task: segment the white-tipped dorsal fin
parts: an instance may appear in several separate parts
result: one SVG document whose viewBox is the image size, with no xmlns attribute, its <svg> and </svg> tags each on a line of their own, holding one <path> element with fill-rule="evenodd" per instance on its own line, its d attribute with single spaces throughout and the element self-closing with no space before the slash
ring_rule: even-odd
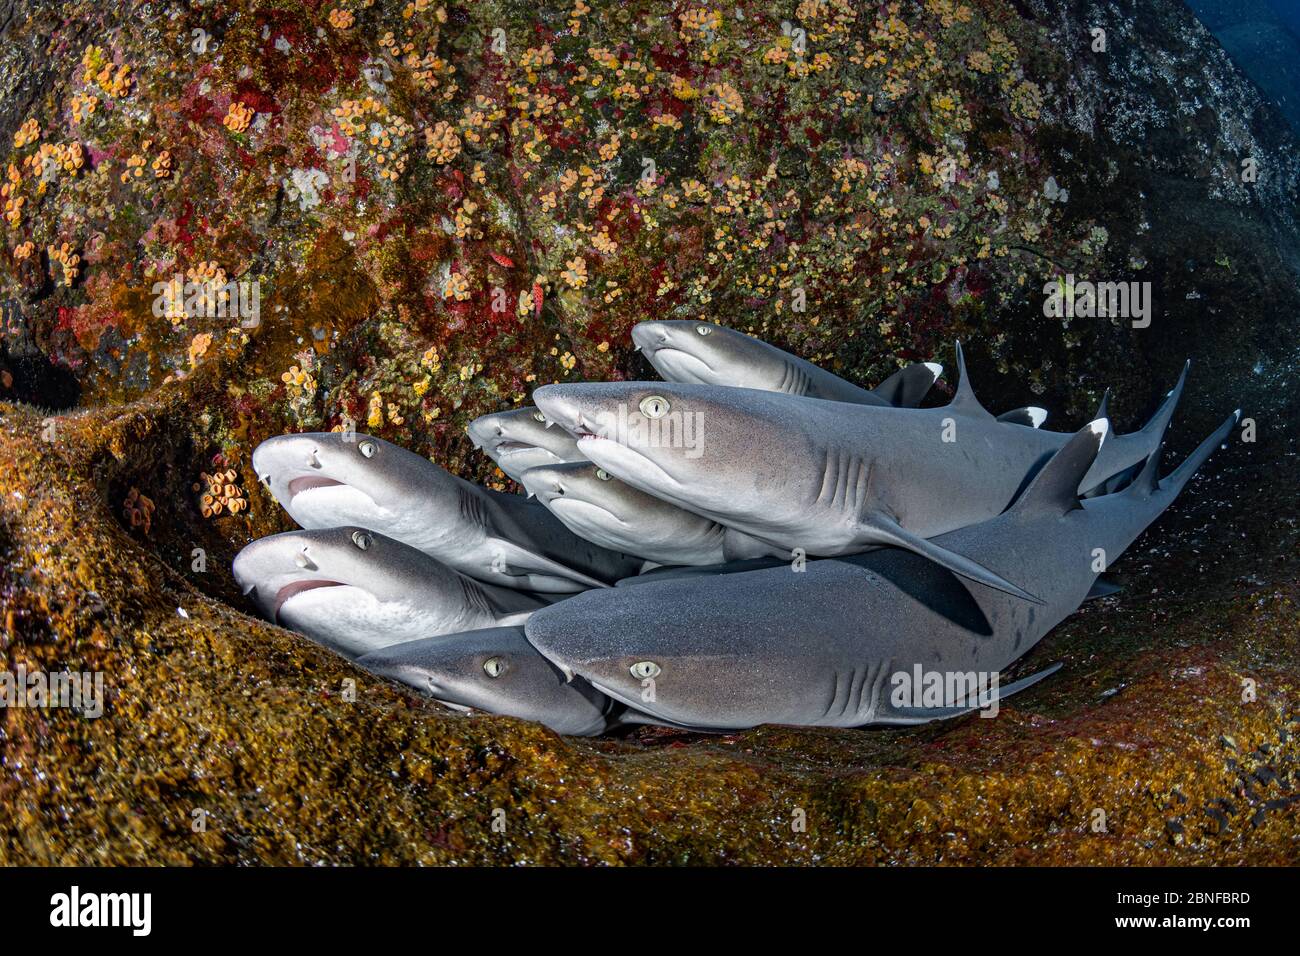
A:
<svg viewBox="0 0 1300 956">
<path fill-rule="evenodd" d="M 1015 409 L 997 416 L 999 422 L 1021 425 L 1030 428 L 1039 428 L 1045 422 L 1048 413 L 1045 409 L 1033 406 L 1029 406 Z"/>
<path fill-rule="evenodd" d="M 930 370 L 932 377 L 936 380 L 943 374 L 943 365 L 939 363 L 929 362 L 923 363 L 923 365 Z"/>
<path fill-rule="evenodd" d="M 1043 467 L 1010 510 L 1020 514 L 1062 514 L 1080 507 L 1078 492 L 1079 485 L 1092 465 L 1109 431 L 1109 422 L 1105 419 L 1096 419 L 1077 432 Z"/>
<path fill-rule="evenodd" d="M 941 366 L 930 363 L 919 363 L 906 366 L 889 376 L 872 389 L 871 393 L 888 404 L 900 408 L 910 408 L 917 407 L 929 392 L 937 376 L 935 369 L 941 370 Z"/>
</svg>

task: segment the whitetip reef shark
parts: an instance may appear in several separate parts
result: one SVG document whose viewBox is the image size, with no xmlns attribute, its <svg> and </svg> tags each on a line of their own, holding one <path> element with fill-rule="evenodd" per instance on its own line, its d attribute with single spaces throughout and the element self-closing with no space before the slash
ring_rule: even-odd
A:
<svg viewBox="0 0 1300 956">
<path fill-rule="evenodd" d="M 474 581 L 420 551 L 363 528 L 341 527 L 272 535 L 250 543 L 234 559 L 233 574 L 242 589 L 268 620 L 303 634 L 345 656 L 355 657 L 390 645 L 427 637 L 520 622 L 547 602 L 542 597 Z"/>
<path fill-rule="evenodd" d="M 1071 435 L 999 422 L 976 400 L 958 343 L 959 384 L 952 402 L 940 408 L 914 409 L 859 405 L 735 387 L 645 382 L 552 384 L 537 389 L 533 399 L 544 415 L 578 438 L 579 450 L 594 463 L 631 486 L 790 554 L 798 549 L 810 556 L 836 556 L 886 544 L 911 550 L 964 577 L 1031 601 L 1036 597 L 968 555 L 955 553 L 928 539 L 994 517 L 1005 510 L 1047 460 L 1070 440 Z M 1149 424 L 1136 433 L 1111 437 L 1081 480 L 1083 491 L 1145 459 L 1157 446 L 1183 387 L 1187 369 Z M 755 557 L 738 549 L 735 557 Z"/>
<path fill-rule="evenodd" d="M 563 735 L 589 736 L 603 733 L 617 721 L 616 713 L 625 709 L 581 680 L 571 680 L 532 647 L 520 626 L 489 628 L 395 644 L 357 659 L 358 665 L 373 673 L 414 688 L 456 711 L 476 710 L 536 721 Z"/>
<path fill-rule="evenodd" d="M 937 363 L 920 363 L 905 367 L 868 391 L 824 369 L 753 336 L 721 325 L 689 320 L 655 320 L 636 323 L 631 334 L 636 347 L 667 382 L 733 386 L 875 406 L 914 407 L 921 402 L 943 370 Z"/>
<path fill-rule="evenodd" d="M 521 496 L 496 492 L 462 480 L 421 456 L 386 441 L 366 435 L 332 432 L 283 435 L 263 441 L 253 453 L 253 469 L 288 514 L 304 529 L 325 529 L 347 524 L 364 527 L 421 550 L 473 579 L 500 586 L 549 593 L 569 593 L 607 585 L 642 569 L 643 560 L 604 549 L 573 534 L 539 503 L 527 501 Z"/>
<path fill-rule="evenodd" d="M 535 467 L 523 473 L 522 486 L 577 535 L 620 552 L 634 554 L 661 565 L 712 565 L 726 560 L 725 547 L 726 529 L 718 523 L 685 510 L 619 481 L 597 465 L 584 461 Z"/>
<path fill-rule="evenodd" d="M 1236 412 L 1168 477 L 1157 479 L 1159 453 L 1155 449 L 1126 490 L 1081 501 L 1077 490 L 1103 448 L 1108 422 L 1094 420 L 1057 451 L 1007 513 L 939 537 L 935 544 L 950 553 L 975 556 L 997 576 L 1027 582 L 1042 601 L 1033 604 L 976 583 L 966 583 L 906 550 L 882 549 L 851 557 L 809 562 L 803 572 L 777 567 L 707 578 L 674 578 L 584 594 L 533 614 L 524 627 L 529 641 L 565 673 L 587 681 L 607 695 L 670 723 L 717 730 L 749 728 L 764 723 L 844 727 L 877 724 L 912 724 L 964 714 L 1031 685 L 1054 668 L 1006 686 L 989 679 L 1016 661 L 1092 593 L 1101 564 L 1113 562 L 1171 503 L 1239 419 Z M 919 691 L 929 674 L 962 692 L 936 701 Z"/>
<path fill-rule="evenodd" d="M 907 408 L 919 406 L 944 369 L 941 364 L 929 362 L 909 365 L 888 377 L 872 390 L 864 389 L 839 376 L 753 336 L 724 326 L 692 320 L 653 320 L 637 323 L 631 332 L 634 344 L 666 382 L 738 387 L 859 404 Z M 1046 418 L 1046 410 L 1033 405 L 997 415 L 1001 421 L 1038 428 Z"/>
<path fill-rule="evenodd" d="M 472 443 L 490 457 L 506 475 L 517 482 L 521 482 L 523 473 L 533 467 L 585 460 L 578 448 L 575 439 L 562 429 L 550 427 L 539 410 L 531 406 L 481 416 L 473 420 L 466 429 Z"/>
</svg>

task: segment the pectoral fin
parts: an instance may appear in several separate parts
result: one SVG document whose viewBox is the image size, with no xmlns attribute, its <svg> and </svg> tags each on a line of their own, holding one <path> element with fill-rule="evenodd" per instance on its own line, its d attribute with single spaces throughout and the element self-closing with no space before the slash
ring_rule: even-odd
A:
<svg viewBox="0 0 1300 956">
<path fill-rule="evenodd" d="M 564 591 L 580 591 L 588 589 L 609 587 L 606 583 L 498 536 L 489 536 L 486 542 L 492 557 L 487 580 L 500 577 L 529 579 L 533 590 Z M 543 588 L 539 584 L 550 585 Z"/>
<path fill-rule="evenodd" d="M 534 612 L 530 610 L 507 615 L 498 618 L 498 626 L 503 627 L 523 625 Z"/>
<path fill-rule="evenodd" d="M 866 538 L 872 543 L 893 545 L 916 553 L 960 576 L 1034 604 L 1044 604 L 1041 600 L 970 558 L 944 548 L 905 529 L 896 520 L 877 512 L 868 516 L 863 523 Z"/>
<path fill-rule="evenodd" d="M 790 557 L 790 550 L 780 548 L 744 533 L 727 527 L 724 532 L 723 557 L 726 562 L 745 560 L 766 557 L 775 557 L 786 559 Z"/>
</svg>

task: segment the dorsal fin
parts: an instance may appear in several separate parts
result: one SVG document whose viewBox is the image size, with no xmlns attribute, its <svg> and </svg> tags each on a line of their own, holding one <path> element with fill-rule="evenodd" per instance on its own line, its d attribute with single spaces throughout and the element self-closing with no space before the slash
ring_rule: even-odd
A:
<svg viewBox="0 0 1300 956">
<path fill-rule="evenodd" d="M 1048 513 L 1060 515 L 1080 507 L 1078 492 L 1079 484 L 1092 465 L 1109 431 L 1109 422 L 1105 419 L 1096 419 L 1078 432 L 1048 461 L 1010 510 L 1020 514 L 1037 514 Z"/>
<path fill-rule="evenodd" d="M 1108 387 L 1104 392 L 1097 409 L 1093 417 L 1094 420 L 1099 419 L 1105 419 L 1109 420 L 1109 412 L 1108 405 L 1110 394 L 1110 390 Z"/>
<path fill-rule="evenodd" d="M 958 341 L 954 344 L 959 378 L 954 397 L 946 407 L 955 412 L 966 415 L 992 419 L 993 417 L 981 404 L 975 395 L 964 359 L 962 344 Z"/>
</svg>

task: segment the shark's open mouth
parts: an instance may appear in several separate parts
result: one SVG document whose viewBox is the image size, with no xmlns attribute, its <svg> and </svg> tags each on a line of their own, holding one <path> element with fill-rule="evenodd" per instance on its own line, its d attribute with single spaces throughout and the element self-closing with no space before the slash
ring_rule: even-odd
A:
<svg viewBox="0 0 1300 956">
<path fill-rule="evenodd" d="M 343 483 L 323 476 L 303 476 L 289 480 L 287 487 L 290 499 L 302 492 L 311 489 L 343 485 Z"/>
<path fill-rule="evenodd" d="M 274 603 L 272 618 L 278 622 L 280 611 L 285 602 L 296 595 L 310 590 L 327 587 L 334 587 L 345 586 L 340 582 L 325 580 L 309 580 L 295 582 L 282 588 L 277 592 Z"/>
</svg>

